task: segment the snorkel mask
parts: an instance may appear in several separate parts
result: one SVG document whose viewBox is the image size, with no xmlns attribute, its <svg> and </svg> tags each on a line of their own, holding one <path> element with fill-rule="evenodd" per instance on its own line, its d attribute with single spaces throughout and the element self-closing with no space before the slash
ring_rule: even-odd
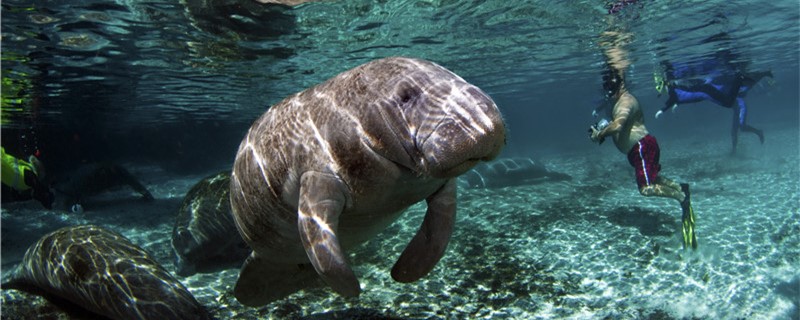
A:
<svg viewBox="0 0 800 320">
<path fill-rule="evenodd" d="M 602 74 L 603 84 L 603 89 L 605 93 L 605 98 L 609 99 L 613 97 L 618 93 L 620 89 L 622 84 L 622 80 L 619 74 L 612 68 L 609 65 L 606 70 L 604 70 Z"/>
<path fill-rule="evenodd" d="M 665 89 L 666 87 L 666 83 L 665 81 L 662 73 L 658 71 L 654 71 L 653 75 L 655 84 L 655 88 L 658 92 L 658 96 L 660 96 Z"/>
</svg>

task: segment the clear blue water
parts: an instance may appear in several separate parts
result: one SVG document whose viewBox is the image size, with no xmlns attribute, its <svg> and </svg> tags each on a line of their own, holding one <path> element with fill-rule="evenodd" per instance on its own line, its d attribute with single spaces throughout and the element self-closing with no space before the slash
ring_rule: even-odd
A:
<svg viewBox="0 0 800 320">
<path fill-rule="evenodd" d="M 471 269 L 452 270 L 465 260 L 476 269 L 480 262 L 469 259 L 458 239 L 427 282 L 411 293 L 386 279 L 387 265 L 360 270 L 375 275 L 364 290 L 381 292 L 358 303 L 336 299 L 323 290 L 289 299 L 305 315 L 359 307 L 377 309 L 399 317 L 422 318 L 505 317 L 636 318 L 654 314 L 677 318 L 798 318 L 798 220 L 800 108 L 800 7 L 796 1 L 643 1 L 625 10 L 613 25 L 630 31 L 628 83 L 644 107 L 648 129 L 660 139 L 664 169 L 669 175 L 698 184 L 697 210 L 706 215 L 701 253 L 688 258 L 678 250 L 675 234 L 638 232 L 649 224 L 630 217 L 636 213 L 668 219 L 665 225 L 676 223 L 674 203 L 637 196 L 625 158 L 606 143 L 601 148 L 586 141 L 586 127 L 595 121 L 590 112 L 602 97 L 600 75 L 604 62 L 598 35 L 610 27 L 603 1 L 327 1 L 286 9 L 267 9 L 249 2 L 211 8 L 202 1 L 70 1 L 66 2 L 11 0 L 2 2 L 3 97 L 21 98 L 2 109 L 2 145 L 8 150 L 29 154 L 37 150 L 53 175 L 71 170 L 82 163 L 107 160 L 127 164 L 173 210 L 186 190 L 202 176 L 228 166 L 247 127 L 271 104 L 354 66 L 381 57 L 401 55 L 433 60 L 482 88 L 494 99 L 507 119 L 510 139 L 503 156 L 541 157 L 552 167 L 579 177 L 573 183 L 468 193 L 464 211 L 459 237 L 473 239 L 478 228 L 495 237 L 484 241 L 508 249 L 510 256 L 487 251 L 485 268 L 500 268 L 499 282 L 523 283 L 528 294 L 486 293 L 486 284 L 463 284 Z M 654 120 L 653 115 L 666 99 L 655 92 L 652 73 L 661 60 L 695 62 L 727 49 L 753 70 L 772 70 L 775 81 L 761 81 L 747 96 L 749 124 L 765 130 L 766 142 L 762 147 L 751 134 L 740 134 L 739 156 L 730 157 L 730 111 L 707 102 L 680 106 L 676 112 Z M 80 222 L 106 224 L 160 253 L 164 264 L 171 263 L 163 248 L 173 221 L 153 219 L 158 230 L 94 213 L 81 217 L 24 205 L 3 205 L 3 268 L 9 267 L 34 239 L 8 239 L 10 224 L 27 224 L 37 235 L 58 226 Z M 213 298 L 235 280 L 235 270 L 219 276 L 184 279 L 203 303 L 211 308 L 221 300 Z M 564 205 L 572 212 L 550 216 L 542 230 L 566 230 L 562 235 L 518 227 L 554 212 L 552 201 L 571 194 L 576 201 Z M 653 242 L 675 250 L 638 264 L 630 255 L 643 253 Z M 104 201 L 99 212 L 124 215 L 143 207 Z M 573 194 L 599 185 L 609 191 L 596 199 Z M 371 243 L 365 247 L 381 251 L 407 241 L 402 237 L 383 243 Z M 430 297 L 443 290 L 453 297 L 443 302 Z M 513 235 L 494 231 L 493 217 Z M 508 262 L 528 266 L 514 276 Z M 510 220 L 503 214 L 532 216 L 531 220 Z M 560 259 L 545 254 L 545 247 L 564 253 Z M 474 209 L 494 212 L 484 218 L 469 211 Z M 451 290 L 458 282 L 467 288 L 465 292 Z M 8 251 L 9 240 L 21 249 Z"/>
</svg>

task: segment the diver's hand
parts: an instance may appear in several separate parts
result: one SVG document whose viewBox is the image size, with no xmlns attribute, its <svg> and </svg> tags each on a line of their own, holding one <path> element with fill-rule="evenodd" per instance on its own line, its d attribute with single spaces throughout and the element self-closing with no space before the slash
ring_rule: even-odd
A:
<svg viewBox="0 0 800 320">
<path fill-rule="evenodd" d="M 604 141 L 604 137 L 600 137 L 600 130 L 598 130 L 595 126 L 591 126 L 589 129 L 590 135 L 590 140 L 599 144 L 602 144 Z"/>
<path fill-rule="evenodd" d="M 676 113 L 675 112 L 678 106 L 677 102 L 667 109 L 669 109 L 672 113 Z M 661 109 L 655 115 L 655 117 L 657 120 L 662 113 L 663 115 L 663 111 L 666 109 Z"/>
</svg>

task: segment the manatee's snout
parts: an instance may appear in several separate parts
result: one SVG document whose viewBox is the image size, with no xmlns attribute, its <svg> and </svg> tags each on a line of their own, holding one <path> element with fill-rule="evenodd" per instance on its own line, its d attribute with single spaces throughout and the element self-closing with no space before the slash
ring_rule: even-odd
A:
<svg viewBox="0 0 800 320">
<path fill-rule="evenodd" d="M 176 274 L 179 276 L 184 276 L 182 277 L 190 276 L 196 273 L 196 268 L 193 264 L 189 263 L 179 256 L 176 256 L 175 260 L 175 264 Z"/>
<path fill-rule="evenodd" d="M 424 155 L 426 171 L 430 175 L 437 178 L 452 178 L 464 173 L 481 161 L 490 161 L 499 155 L 506 142 L 506 133 L 504 121 L 495 103 L 477 87 L 469 85 L 460 90 L 455 90 L 448 99 L 450 103 L 445 106 L 445 115 L 434 128 L 422 145 L 422 151 Z"/>
<path fill-rule="evenodd" d="M 195 273 L 195 269 L 191 259 L 200 246 L 188 230 L 182 229 L 177 229 L 173 231 L 172 246 L 174 251 L 176 272 L 179 276 L 188 276 Z"/>
</svg>

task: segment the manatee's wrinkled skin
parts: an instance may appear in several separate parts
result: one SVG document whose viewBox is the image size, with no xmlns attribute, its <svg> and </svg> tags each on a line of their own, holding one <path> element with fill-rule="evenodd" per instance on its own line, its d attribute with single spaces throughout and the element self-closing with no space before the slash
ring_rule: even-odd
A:
<svg viewBox="0 0 800 320">
<path fill-rule="evenodd" d="M 196 184 L 186 195 L 177 215 L 172 237 L 172 247 L 176 257 L 176 273 L 181 276 L 189 276 L 197 272 L 211 272 L 230 267 L 240 267 L 251 251 L 239 234 L 234 222 L 231 211 L 229 191 L 230 185 L 230 171 L 224 171 L 206 178 Z"/>
<path fill-rule="evenodd" d="M 456 177 L 480 162 L 496 158 L 505 143 L 505 126 L 497 106 L 485 93 L 439 65 L 419 59 L 393 57 L 373 61 L 344 72 L 325 82 L 289 97 L 273 106 L 253 124 L 240 146 L 234 165 L 231 183 L 231 204 L 238 229 L 254 252 L 245 262 L 234 290 L 235 297 L 245 305 L 259 306 L 281 298 L 298 290 L 319 284 L 319 279 L 343 296 L 351 297 L 360 294 L 360 285 L 349 264 L 344 250 L 374 237 L 412 204 L 425 200 L 429 206 L 421 226 L 392 269 L 393 279 L 403 282 L 415 281 L 430 272 L 444 253 L 454 226 L 456 206 Z"/>
<path fill-rule="evenodd" d="M 142 249 L 119 234 L 93 225 L 64 227 L 44 236 L 26 252 L 22 262 L 13 272 L 4 288 L 41 291 L 71 302 L 87 310 L 112 319 L 209 319 L 208 313 L 182 284 L 174 278 Z"/>
</svg>

